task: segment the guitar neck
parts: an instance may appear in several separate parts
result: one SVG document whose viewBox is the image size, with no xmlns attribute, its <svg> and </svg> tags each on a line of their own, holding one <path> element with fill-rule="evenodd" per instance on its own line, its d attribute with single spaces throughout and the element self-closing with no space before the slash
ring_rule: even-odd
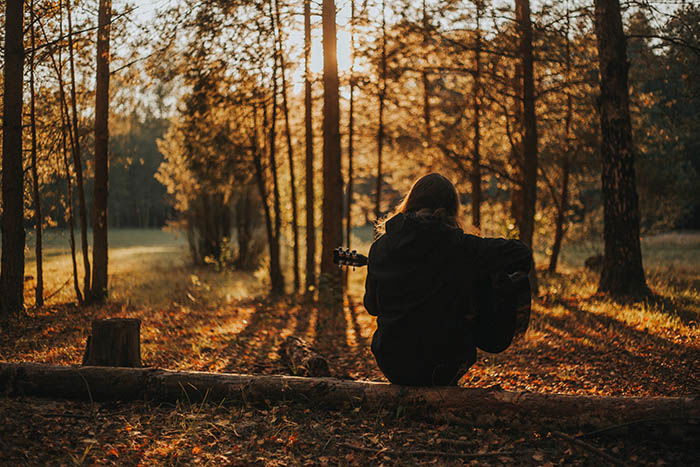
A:
<svg viewBox="0 0 700 467">
<path fill-rule="evenodd" d="M 367 256 L 360 254 L 355 250 L 344 249 L 341 247 L 339 247 L 334 250 L 333 257 L 333 262 L 341 267 L 347 266 L 356 267 L 360 267 L 367 266 L 368 262 Z"/>
</svg>

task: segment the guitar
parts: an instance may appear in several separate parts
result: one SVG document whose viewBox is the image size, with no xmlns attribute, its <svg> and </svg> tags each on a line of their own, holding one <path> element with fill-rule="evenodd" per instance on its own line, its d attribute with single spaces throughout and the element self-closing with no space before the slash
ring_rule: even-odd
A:
<svg viewBox="0 0 700 467">
<path fill-rule="evenodd" d="M 522 336 L 528 328 L 531 311 L 531 288 L 528 274 L 519 270 L 510 274 L 503 272 L 486 279 L 485 283 L 480 283 L 475 289 L 477 295 L 476 300 L 477 305 L 481 312 L 488 312 L 508 318 L 508 323 L 502 322 L 501 324 L 508 328 L 507 334 L 511 336 L 507 343 L 496 344 L 498 347 L 480 346 L 483 350 L 497 353 L 505 349 L 510 343 L 513 337 Z M 333 262 L 341 267 L 362 267 L 368 265 L 368 257 L 347 248 L 337 247 L 333 253 Z"/>
</svg>

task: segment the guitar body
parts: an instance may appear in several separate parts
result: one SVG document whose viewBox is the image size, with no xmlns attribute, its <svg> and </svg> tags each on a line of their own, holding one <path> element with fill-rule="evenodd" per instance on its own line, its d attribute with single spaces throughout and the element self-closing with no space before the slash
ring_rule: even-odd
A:
<svg viewBox="0 0 700 467">
<path fill-rule="evenodd" d="M 531 310 L 531 288 L 528 275 L 522 272 L 517 272 L 509 275 L 504 273 L 483 280 L 478 283 L 476 289 L 476 302 L 478 314 L 477 328 L 474 333 L 477 347 L 489 353 L 500 353 L 509 347 L 515 337 L 523 335 L 528 328 Z"/>
</svg>

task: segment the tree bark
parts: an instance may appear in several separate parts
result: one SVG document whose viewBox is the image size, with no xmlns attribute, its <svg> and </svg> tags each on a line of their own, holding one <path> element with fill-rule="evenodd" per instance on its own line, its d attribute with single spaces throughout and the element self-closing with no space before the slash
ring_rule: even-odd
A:
<svg viewBox="0 0 700 467">
<path fill-rule="evenodd" d="M 76 84 L 75 71 L 74 48 L 72 21 L 72 9 L 70 0 L 67 0 L 67 6 L 69 62 L 71 85 L 71 97 L 73 136 L 73 142 L 72 146 L 74 167 L 76 175 L 76 182 L 78 194 L 78 204 L 81 234 L 81 242 L 83 259 L 84 273 L 83 296 L 86 297 L 90 293 L 91 271 L 89 255 L 87 224 L 87 211 L 83 179 L 82 160 L 81 152 L 78 120 Z"/>
<path fill-rule="evenodd" d="M 114 318 L 110 319 L 93 320 L 92 325 L 92 333 L 88 338 L 82 365 L 114 367 L 141 367 L 140 338 L 140 327 L 141 321 L 137 319 L 124 319 Z"/>
<path fill-rule="evenodd" d="M 281 18 L 279 6 L 279 2 L 275 0 L 275 12 L 277 27 L 277 50 L 279 55 L 282 85 L 282 108 L 284 116 L 287 149 L 290 179 L 290 184 L 292 219 L 293 257 L 293 280 L 294 292 L 298 294 L 300 287 L 300 269 L 299 247 L 297 199 L 295 170 L 294 163 L 294 154 L 290 124 L 289 115 L 286 73 L 286 66 L 282 44 L 282 39 Z"/>
<path fill-rule="evenodd" d="M 324 87 L 323 108 L 323 216 L 320 296 L 324 310 L 319 317 L 321 329 L 328 324 L 333 328 L 333 323 L 342 313 L 342 272 L 333 262 L 333 250 L 342 244 L 342 233 L 343 185 L 341 167 L 341 158 L 339 90 L 339 84 L 337 60 L 336 13 L 334 0 L 323 0 L 322 7 L 323 48 L 324 57 L 323 78 Z"/>
<path fill-rule="evenodd" d="M 327 377 L 332 375 L 327 360 L 312 349 L 304 340 L 294 336 L 288 336 L 280 346 L 279 351 L 280 358 L 293 376 L 318 377 Z"/>
<path fill-rule="evenodd" d="M 8 0 L 5 7 L 4 85 L 3 114 L 2 193 L 2 249 L 0 267 L 0 319 L 18 315 L 24 308 L 23 290 L 24 286 L 24 257 L 25 237 L 23 211 L 23 182 L 22 149 L 23 70 L 25 53 L 23 42 L 23 33 L 24 17 L 22 0 Z"/>
<path fill-rule="evenodd" d="M 100 0 L 98 14 L 95 107 L 95 164 L 93 218 L 93 272 L 90 296 L 91 301 L 102 302 L 106 299 L 108 291 L 108 181 L 109 159 L 109 108 L 110 42 L 111 0 Z"/>
<path fill-rule="evenodd" d="M 308 299 L 313 299 L 316 285 L 316 246 L 315 213 L 314 164 L 313 124 L 312 120 L 313 108 L 310 69 L 311 35 L 311 17 L 310 0 L 304 0 L 304 95 L 305 117 L 305 190 L 306 212 L 306 256 L 305 279 L 305 294 Z"/>
<path fill-rule="evenodd" d="M 44 303 L 43 294 L 43 250 L 42 246 L 43 236 L 43 221 L 40 191 L 40 184 L 37 163 L 37 146 L 36 115 L 35 70 L 35 53 L 36 41 L 35 18 L 35 7 L 34 0 L 30 1 L 30 31 L 31 43 L 30 64 L 30 118 L 31 140 L 31 166 L 33 186 L 34 222 L 35 220 L 35 254 L 36 270 L 35 307 L 42 307 Z"/>
<path fill-rule="evenodd" d="M 0 393 L 13 396 L 33 396 L 101 401 L 118 400 L 147 400 L 167 402 L 182 400 L 193 402 L 241 401 L 247 403 L 269 404 L 274 401 L 287 401 L 312 402 L 315 406 L 336 408 L 353 407 L 380 408 L 408 407 L 414 410 L 432 413 L 444 409 L 451 409 L 466 416 L 522 416 L 522 420 L 536 420 L 554 418 L 575 423 L 625 421 L 644 418 L 691 417 L 700 415 L 700 402 L 697 397 L 608 397 L 520 392 L 475 388 L 445 387 L 424 388 L 393 385 L 387 383 L 343 380 L 332 378 L 314 378 L 268 375 L 262 376 L 163 370 L 151 368 L 120 368 L 65 366 L 54 366 L 31 363 L 0 363 Z"/>
<path fill-rule="evenodd" d="M 635 178 L 634 155 L 629 107 L 628 70 L 629 66 L 626 50 L 626 40 L 623 29 L 619 0 L 595 0 L 595 25 L 599 63 L 601 93 L 598 102 L 601 131 L 602 185 L 604 204 L 604 259 L 598 291 L 617 298 L 628 297 L 643 297 L 650 293 L 645 280 L 640 242 L 639 212 Z"/>
</svg>

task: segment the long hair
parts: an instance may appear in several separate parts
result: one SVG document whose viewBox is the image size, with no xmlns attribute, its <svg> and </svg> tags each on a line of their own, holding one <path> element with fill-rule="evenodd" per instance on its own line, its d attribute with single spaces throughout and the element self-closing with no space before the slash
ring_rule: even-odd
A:
<svg viewBox="0 0 700 467">
<path fill-rule="evenodd" d="M 445 177 L 437 173 L 430 173 L 415 181 L 407 194 L 391 213 L 378 221 L 377 226 L 377 234 L 385 233 L 385 225 L 388 220 L 399 214 L 414 215 L 420 218 L 434 218 L 447 225 L 458 228 L 462 228 L 458 220 L 460 207 L 459 196 L 455 186 Z"/>
</svg>

